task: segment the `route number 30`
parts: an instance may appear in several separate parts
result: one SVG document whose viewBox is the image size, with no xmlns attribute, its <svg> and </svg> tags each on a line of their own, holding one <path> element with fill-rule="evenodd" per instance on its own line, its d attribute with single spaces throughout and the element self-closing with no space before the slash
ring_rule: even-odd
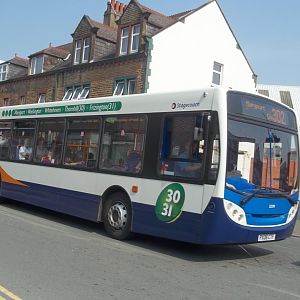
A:
<svg viewBox="0 0 300 300">
<path fill-rule="evenodd" d="M 168 189 L 167 192 L 167 196 L 166 201 L 163 205 L 163 210 L 161 213 L 161 215 L 170 217 L 172 214 L 173 205 L 179 203 L 181 194 L 180 195 L 180 191 L 178 190 L 173 191 L 172 189 Z"/>
<path fill-rule="evenodd" d="M 157 200 L 155 209 L 156 217 L 160 220 L 169 223 L 174 222 L 181 214 L 185 198 L 185 193 L 184 189 L 182 185 L 177 183 L 173 183 L 164 188 L 161 192 Z"/>
</svg>

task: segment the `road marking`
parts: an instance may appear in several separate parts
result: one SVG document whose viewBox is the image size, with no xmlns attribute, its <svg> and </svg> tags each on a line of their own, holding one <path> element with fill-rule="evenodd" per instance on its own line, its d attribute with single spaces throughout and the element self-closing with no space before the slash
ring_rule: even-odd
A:
<svg viewBox="0 0 300 300">
<path fill-rule="evenodd" d="M 7 299 L 3 297 L 0 295 L 0 300 L 7 300 Z"/>
<path fill-rule="evenodd" d="M 22 300 L 22 299 L 13 293 L 2 286 L 0 284 L 0 292 L 1 292 L 7 296 L 11 298 L 9 299 L 18 300 Z M 3 300 L 1 299 L 6 299 L 4 298 L 0 299 Z"/>
<path fill-rule="evenodd" d="M 260 287 L 264 289 L 268 289 L 272 291 L 274 291 L 282 294 L 287 295 L 294 297 L 298 299 L 300 299 L 300 295 L 298 294 L 293 293 L 285 290 L 275 288 L 267 285 L 252 283 L 245 283 L 252 286 Z"/>
</svg>

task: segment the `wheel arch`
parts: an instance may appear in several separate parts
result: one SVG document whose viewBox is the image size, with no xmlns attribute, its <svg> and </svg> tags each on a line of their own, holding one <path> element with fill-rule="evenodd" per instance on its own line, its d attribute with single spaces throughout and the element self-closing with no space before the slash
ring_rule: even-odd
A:
<svg viewBox="0 0 300 300">
<path fill-rule="evenodd" d="M 121 186 L 117 185 L 113 185 L 106 189 L 105 191 L 101 197 L 101 199 L 99 207 L 98 216 L 97 220 L 98 222 L 102 222 L 103 205 L 107 199 L 108 199 L 110 195 L 120 192 L 126 195 L 130 202 L 131 202 L 130 196 L 129 195 L 127 191 Z"/>
</svg>

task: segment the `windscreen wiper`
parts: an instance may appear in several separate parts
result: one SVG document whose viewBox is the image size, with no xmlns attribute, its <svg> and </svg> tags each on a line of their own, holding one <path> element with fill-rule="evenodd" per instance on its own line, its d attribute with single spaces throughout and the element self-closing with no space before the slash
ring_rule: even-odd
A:
<svg viewBox="0 0 300 300">
<path fill-rule="evenodd" d="M 289 195 L 279 190 L 276 191 L 276 194 L 271 194 L 269 193 L 272 193 L 272 190 L 268 190 L 266 189 L 267 192 L 262 193 L 262 191 L 260 190 L 258 190 L 253 193 L 248 195 L 240 201 L 240 206 L 243 206 L 251 200 L 255 195 L 263 196 L 263 198 L 270 198 L 270 194 L 273 198 L 279 198 L 283 197 L 287 199 L 290 203 L 293 206 L 297 204 L 297 201 L 295 200 Z"/>
</svg>

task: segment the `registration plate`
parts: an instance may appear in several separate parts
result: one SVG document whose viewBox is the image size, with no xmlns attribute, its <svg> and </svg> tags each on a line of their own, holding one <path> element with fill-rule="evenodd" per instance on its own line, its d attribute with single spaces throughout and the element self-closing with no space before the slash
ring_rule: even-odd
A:
<svg viewBox="0 0 300 300">
<path fill-rule="evenodd" d="M 258 236 L 258 242 L 273 241 L 275 240 L 276 236 L 276 234 L 261 234 L 259 235 Z"/>
</svg>

